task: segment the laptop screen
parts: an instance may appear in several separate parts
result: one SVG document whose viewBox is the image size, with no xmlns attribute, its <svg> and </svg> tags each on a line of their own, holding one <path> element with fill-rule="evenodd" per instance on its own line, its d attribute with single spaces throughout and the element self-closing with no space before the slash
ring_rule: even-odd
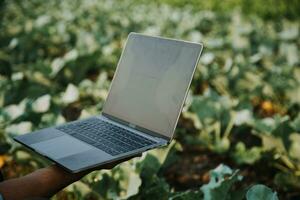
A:
<svg viewBox="0 0 300 200">
<path fill-rule="evenodd" d="M 134 33 L 131 33 L 128 38 L 122 54 L 104 107 L 103 112 L 107 114 L 135 125 L 163 135 L 171 138 L 174 132 L 182 107 L 187 92 L 202 49 L 202 45 L 200 44 L 162 38 L 152 37 Z"/>
</svg>

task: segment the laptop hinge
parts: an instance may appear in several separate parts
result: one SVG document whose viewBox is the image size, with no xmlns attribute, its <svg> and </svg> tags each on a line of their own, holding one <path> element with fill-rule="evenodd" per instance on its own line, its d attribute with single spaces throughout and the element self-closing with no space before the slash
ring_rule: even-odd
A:
<svg viewBox="0 0 300 200">
<path fill-rule="evenodd" d="M 119 123 L 123 125 L 127 126 L 140 132 L 145 133 L 151 136 L 152 137 L 156 138 L 161 141 L 170 142 L 170 138 L 167 137 L 163 135 L 149 130 L 138 126 L 136 125 L 125 121 L 110 115 L 106 113 L 102 113 L 102 117 L 103 116 L 117 123 Z"/>
</svg>

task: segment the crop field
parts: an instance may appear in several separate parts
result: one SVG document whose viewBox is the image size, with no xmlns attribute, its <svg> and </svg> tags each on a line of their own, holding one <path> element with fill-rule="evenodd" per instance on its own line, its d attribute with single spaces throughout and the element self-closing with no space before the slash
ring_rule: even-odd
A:
<svg viewBox="0 0 300 200">
<path fill-rule="evenodd" d="M 300 200 L 300 29 L 299 16 L 266 17 L 254 12 L 245 14 L 243 9 L 235 9 L 223 11 L 215 9 L 195 9 L 195 1 L 190 5 L 177 4 L 172 1 L 123 1 L 109 0 L 21 1 L 13 0 L 0 2 L 0 167 L 5 179 L 22 176 L 51 163 L 13 141 L 12 137 L 39 129 L 100 114 L 119 58 L 126 39 L 130 32 L 138 32 L 153 35 L 168 37 L 204 43 L 204 48 L 185 105 L 177 126 L 174 140 L 168 147 L 152 150 L 137 158 L 121 164 L 111 170 L 95 171 L 58 193 L 53 199 L 62 200 L 94 200 L 98 199 L 163 200 L 200 200 L 278 200 Z"/>
</svg>

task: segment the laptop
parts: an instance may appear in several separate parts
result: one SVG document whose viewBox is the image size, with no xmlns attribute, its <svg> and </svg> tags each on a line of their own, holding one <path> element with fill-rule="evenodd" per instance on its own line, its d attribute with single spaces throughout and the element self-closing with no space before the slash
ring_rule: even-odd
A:
<svg viewBox="0 0 300 200">
<path fill-rule="evenodd" d="M 106 99 L 101 115 L 92 117 L 87 119 L 79 120 L 25 134 L 14 138 L 18 142 L 74 173 L 99 166 L 144 152 L 151 149 L 166 145 L 172 140 L 177 123 L 203 47 L 202 44 L 160 37 L 156 37 L 130 32 L 123 50 Z"/>
</svg>

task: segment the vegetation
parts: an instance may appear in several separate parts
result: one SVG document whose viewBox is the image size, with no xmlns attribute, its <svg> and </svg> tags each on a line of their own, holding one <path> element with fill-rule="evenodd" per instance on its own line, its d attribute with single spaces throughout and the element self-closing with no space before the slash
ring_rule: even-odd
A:
<svg viewBox="0 0 300 200">
<path fill-rule="evenodd" d="M 270 199 L 300 199 L 300 98 L 299 17 L 295 14 L 292 18 L 282 13 L 283 18 L 261 18 L 259 6 L 254 6 L 258 14 L 244 15 L 239 10 L 221 11 L 213 7 L 203 7 L 210 10 L 197 9 L 191 6 L 180 6 L 179 1 L 164 1 L 169 3 L 146 2 L 101 0 L 74 1 L 70 0 L 60 1 L 22 1 L 15 0 L 0 2 L 0 155 L 0 165 L 6 178 L 21 176 L 40 167 L 48 165 L 47 161 L 12 141 L 12 136 L 73 120 L 100 114 L 104 100 L 125 40 L 130 31 L 184 39 L 203 43 L 205 47 L 198 66 L 184 110 L 177 127 L 175 139 L 168 147 L 147 152 L 142 157 L 122 164 L 110 171 L 96 171 L 58 194 L 54 199 L 171 199 L 175 200 L 190 199 L 216 200 L 223 199 Z M 243 1 L 229 1 L 244 7 Z M 296 0 L 294 4 L 296 8 L 298 4 Z M 291 8 L 288 4 L 281 5 Z"/>
<path fill-rule="evenodd" d="M 243 14 L 250 15 L 255 15 L 261 17 L 266 20 L 270 20 L 279 19 L 283 17 L 295 20 L 299 19 L 300 2 L 297 0 L 264 0 L 263 2 L 260 0 L 253 0 L 249 1 L 245 0 L 228 0 L 220 2 L 221 1 L 215 0 L 204 1 L 196 0 L 155 0 L 155 2 L 160 3 L 166 3 L 172 6 L 177 7 L 189 7 L 192 9 L 197 11 L 202 10 L 212 10 L 216 12 L 230 12 L 235 9 L 239 9 Z M 147 0 L 137 0 L 146 4 Z"/>
</svg>

